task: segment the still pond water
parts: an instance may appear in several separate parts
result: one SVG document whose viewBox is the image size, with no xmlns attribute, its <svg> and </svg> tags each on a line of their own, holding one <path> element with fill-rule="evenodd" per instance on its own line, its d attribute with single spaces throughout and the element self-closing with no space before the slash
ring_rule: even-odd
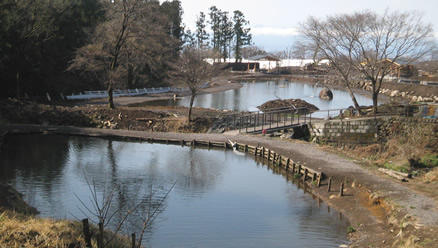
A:
<svg viewBox="0 0 438 248">
<path fill-rule="evenodd" d="M 153 192 L 155 197 L 163 196 L 175 185 L 164 202 L 165 208 L 147 232 L 143 243 L 150 247 L 332 247 L 338 247 L 347 240 L 346 229 L 349 224 L 346 218 L 305 192 L 293 178 L 274 171 L 259 161 L 254 160 L 253 156 L 228 150 L 195 148 L 184 146 L 115 141 L 93 138 L 50 135 L 9 136 L 0 155 L 0 182 L 12 184 L 19 191 L 25 194 L 25 199 L 40 211 L 40 216 L 58 218 L 83 219 L 87 211 L 79 199 L 91 209 L 89 184 L 95 185 L 99 200 L 104 193 L 115 189 L 114 208 L 120 208 L 127 202 L 141 199 Z M 136 224 L 133 218 L 124 230 L 132 232 Z"/>
<path fill-rule="evenodd" d="M 200 95 L 195 98 L 194 107 L 214 108 L 223 110 L 244 111 L 258 111 L 257 107 L 268 101 L 278 99 L 277 96 L 283 99 L 295 99 L 299 98 L 317 106 L 320 110 L 339 109 L 344 109 L 353 105 L 350 95 L 346 91 L 334 89 L 331 89 L 333 93 L 333 100 L 323 100 L 318 97 L 319 92 L 325 88 L 321 85 L 293 82 L 282 80 L 276 81 L 247 81 L 239 82 L 244 86 L 238 89 L 208 94 Z M 189 106 L 190 97 L 185 97 L 179 100 L 161 100 L 149 102 L 143 104 L 150 105 L 173 106 Z M 356 94 L 357 101 L 361 105 L 367 106 L 372 105 L 372 99 L 362 95 Z"/>
</svg>

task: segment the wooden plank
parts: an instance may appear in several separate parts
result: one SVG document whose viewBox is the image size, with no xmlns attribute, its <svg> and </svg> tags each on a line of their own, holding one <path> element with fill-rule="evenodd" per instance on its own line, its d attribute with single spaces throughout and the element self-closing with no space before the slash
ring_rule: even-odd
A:
<svg viewBox="0 0 438 248">
<path fill-rule="evenodd" d="M 403 182 L 404 182 L 408 181 L 405 176 L 403 176 L 399 174 L 394 171 L 387 169 L 383 168 L 379 168 L 378 170 L 390 176 Z"/>
</svg>

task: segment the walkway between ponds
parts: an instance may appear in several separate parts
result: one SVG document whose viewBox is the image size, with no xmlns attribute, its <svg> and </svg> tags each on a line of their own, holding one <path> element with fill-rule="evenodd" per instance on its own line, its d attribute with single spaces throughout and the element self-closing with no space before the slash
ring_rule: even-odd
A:
<svg viewBox="0 0 438 248">
<path fill-rule="evenodd" d="M 427 196 L 406 186 L 407 183 L 398 182 L 383 175 L 374 170 L 361 166 L 353 161 L 330 152 L 316 144 L 293 140 L 284 140 L 257 135 L 227 135 L 223 134 L 167 133 L 89 128 L 58 126 L 50 126 L 24 125 L 0 125 L 0 134 L 7 130 L 9 134 L 20 133 L 42 132 L 73 135 L 81 135 L 95 137 L 141 139 L 145 140 L 153 138 L 159 139 L 194 140 L 217 142 L 225 142 L 229 140 L 254 146 L 262 146 L 293 160 L 301 163 L 310 168 L 323 173 L 333 178 L 333 190 L 342 182 L 347 182 L 346 187 L 348 193 L 356 192 L 358 184 L 372 192 L 379 192 L 380 195 L 399 207 L 417 220 L 415 227 L 428 229 L 433 228 L 438 231 L 438 206 L 437 197 Z M 375 224 L 381 224 L 382 220 L 378 218 L 365 207 L 358 197 L 347 197 L 341 197 L 343 202 L 332 202 L 337 209 L 357 224 L 361 223 L 364 229 L 368 228 L 369 235 L 382 235 L 383 240 L 387 234 L 395 236 L 397 234 L 388 234 L 387 225 L 380 226 Z M 321 197 L 330 204 L 332 197 Z M 317 194 L 323 194 L 324 190 L 316 189 Z"/>
</svg>

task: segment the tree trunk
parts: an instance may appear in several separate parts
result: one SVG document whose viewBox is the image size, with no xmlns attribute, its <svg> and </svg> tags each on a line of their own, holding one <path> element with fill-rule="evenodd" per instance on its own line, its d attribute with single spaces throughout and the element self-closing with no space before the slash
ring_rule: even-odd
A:
<svg viewBox="0 0 438 248">
<path fill-rule="evenodd" d="M 373 97 L 373 113 L 376 114 L 377 114 L 378 110 L 378 92 L 373 92 L 372 99 Z"/>
<path fill-rule="evenodd" d="M 347 82 L 346 87 L 348 92 L 353 102 L 355 108 L 358 112 L 359 116 L 360 114 L 361 116 L 360 107 L 354 94 L 349 84 Z"/>
<path fill-rule="evenodd" d="M 373 113 L 376 114 L 377 114 L 378 109 L 377 108 L 378 104 L 377 99 L 378 101 L 378 96 L 380 88 L 380 86 L 378 90 L 376 87 L 377 81 L 376 83 L 373 79 L 372 83 L 372 87 L 373 95 L 372 93 L 373 107 Z"/>
<path fill-rule="evenodd" d="M 115 108 L 113 100 L 113 89 L 111 84 L 109 84 L 108 91 L 108 107 L 109 109 L 113 109 Z"/>
<path fill-rule="evenodd" d="M 188 113 L 188 121 L 190 124 L 191 120 L 192 108 L 196 94 L 192 92 L 190 102 Z"/>
</svg>

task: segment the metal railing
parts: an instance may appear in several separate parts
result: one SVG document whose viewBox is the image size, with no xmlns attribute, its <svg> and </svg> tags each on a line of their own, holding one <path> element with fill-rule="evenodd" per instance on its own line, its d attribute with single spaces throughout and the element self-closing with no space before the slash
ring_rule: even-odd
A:
<svg viewBox="0 0 438 248">
<path fill-rule="evenodd" d="M 246 112 L 242 113 L 228 114 L 223 117 L 225 124 L 224 131 L 239 130 L 239 133 L 243 132 L 248 133 L 259 133 L 264 131 L 262 130 L 268 130 L 279 129 L 301 124 L 306 123 L 310 120 L 310 115 L 306 108 L 301 108 L 297 109 L 291 108 L 282 108 L 278 109 L 271 109 L 265 112 L 259 111 Z"/>
</svg>

